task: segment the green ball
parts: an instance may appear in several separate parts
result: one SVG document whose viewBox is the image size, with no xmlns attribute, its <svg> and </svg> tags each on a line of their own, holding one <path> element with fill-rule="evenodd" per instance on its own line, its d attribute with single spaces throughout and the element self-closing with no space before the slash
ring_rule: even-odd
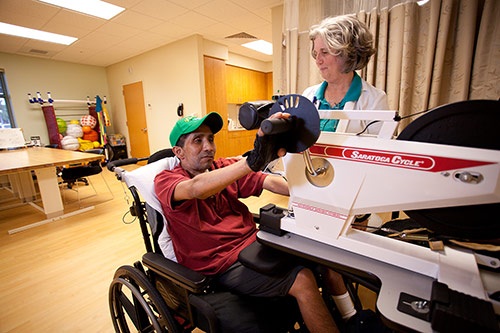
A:
<svg viewBox="0 0 500 333">
<path fill-rule="evenodd" d="M 60 118 L 56 118 L 57 123 L 58 127 L 58 130 L 60 134 L 64 134 L 65 133 L 67 129 L 67 125 L 66 121 Z"/>
</svg>

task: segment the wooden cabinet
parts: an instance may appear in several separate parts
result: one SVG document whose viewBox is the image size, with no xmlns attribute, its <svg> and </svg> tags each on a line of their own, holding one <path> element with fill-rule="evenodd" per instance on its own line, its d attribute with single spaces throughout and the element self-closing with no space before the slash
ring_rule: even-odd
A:
<svg viewBox="0 0 500 333">
<path fill-rule="evenodd" d="M 228 131 L 228 143 L 226 147 L 227 151 L 227 157 L 237 156 L 241 155 L 249 150 L 253 148 L 253 146 L 257 130 L 236 130 L 232 131 Z"/>
<path fill-rule="evenodd" d="M 227 99 L 227 103 L 238 104 L 242 103 L 243 93 L 244 95 L 243 83 L 242 85 L 243 80 L 241 76 L 241 72 L 239 67 L 230 66 L 226 65 L 226 86 L 225 84 Z"/>
<path fill-rule="evenodd" d="M 271 100 L 273 95 L 275 94 L 273 88 L 273 73 L 271 72 L 265 74 L 266 80 L 266 99 L 267 99 Z"/>
<path fill-rule="evenodd" d="M 224 60 L 204 56 L 204 69 L 207 113 L 214 111 L 219 113 L 224 120 L 224 125 L 222 129 L 215 137 L 215 141 L 217 148 L 216 157 L 230 157 L 240 155 L 253 148 L 254 139 L 257 131 L 237 130 L 228 130 L 227 122 L 228 116 L 228 104 L 241 104 L 248 101 L 265 100 L 270 100 L 272 93 L 272 74 L 255 71 L 225 64 Z M 271 81 L 271 87 L 268 86 Z"/>
<path fill-rule="evenodd" d="M 249 101 L 267 100 L 271 100 L 272 90 L 272 74 L 247 69 L 229 65 L 226 65 L 226 92 L 228 104 L 242 104 Z M 253 148 L 255 137 L 257 130 L 253 130 L 249 131 L 245 130 L 230 130 L 227 137 L 228 141 L 226 145 L 226 156 L 238 156 Z M 269 77 L 271 77 L 271 87 L 268 87 L 269 83 Z"/>
<path fill-rule="evenodd" d="M 226 65 L 226 85 L 227 103 L 236 104 L 241 104 L 248 101 L 271 99 L 268 93 L 268 74 L 261 72 L 238 67 Z"/>
<path fill-rule="evenodd" d="M 226 83 L 225 79 L 226 75 L 225 71 L 226 67 L 225 62 L 222 60 L 204 56 L 205 91 L 206 107 L 207 113 L 215 111 L 220 114 L 223 120 L 227 120 L 227 114 L 226 91 L 225 87 Z M 215 135 L 215 143 L 217 148 L 216 157 L 226 157 L 227 131 L 227 121 L 224 121 L 223 127 L 221 131 Z"/>
</svg>

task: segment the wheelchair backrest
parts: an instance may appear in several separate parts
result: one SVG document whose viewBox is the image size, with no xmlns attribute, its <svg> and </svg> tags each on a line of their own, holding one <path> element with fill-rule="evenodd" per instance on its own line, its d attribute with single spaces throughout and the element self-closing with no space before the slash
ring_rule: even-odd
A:
<svg viewBox="0 0 500 333">
<path fill-rule="evenodd" d="M 180 163 L 177 157 L 166 157 L 124 174 L 124 180 L 128 187 L 134 186 L 143 199 L 146 205 L 147 217 L 147 222 L 149 223 L 153 237 L 153 241 L 155 245 L 155 252 L 160 249 L 164 256 L 170 260 L 177 261 L 174 252 L 172 242 L 166 228 L 167 220 L 163 214 L 161 205 L 156 195 L 154 188 L 154 179 L 158 173 L 164 170 L 171 170 Z"/>
</svg>

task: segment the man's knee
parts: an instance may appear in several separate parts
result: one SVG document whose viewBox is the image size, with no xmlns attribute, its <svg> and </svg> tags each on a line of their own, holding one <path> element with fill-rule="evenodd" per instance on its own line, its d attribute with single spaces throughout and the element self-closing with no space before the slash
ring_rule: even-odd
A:
<svg viewBox="0 0 500 333">
<path fill-rule="evenodd" d="M 313 290 L 316 292 L 318 291 L 318 287 L 316 281 L 314 273 L 308 268 L 304 268 L 298 272 L 295 280 L 290 289 L 289 294 L 295 297 L 300 293 Z"/>
</svg>

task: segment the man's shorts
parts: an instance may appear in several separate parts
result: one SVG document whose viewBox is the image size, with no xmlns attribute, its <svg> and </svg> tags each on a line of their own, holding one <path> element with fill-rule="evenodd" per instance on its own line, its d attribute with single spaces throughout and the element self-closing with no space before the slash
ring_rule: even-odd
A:
<svg viewBox="0 0 500 333">
<path fill-rule="evenodd" d="M 261 297 L 267 297 L 286 296 L 294 282 L 299 271 L 305 267 L 299 265 L 291 267 L 287 273 L 276 276 L 271 276 L 258 272 L 247 267 L 238 261 L 225 272 L 216 278 L 217 284 L 225 289 L 238 294 Z"/>
</svg>

